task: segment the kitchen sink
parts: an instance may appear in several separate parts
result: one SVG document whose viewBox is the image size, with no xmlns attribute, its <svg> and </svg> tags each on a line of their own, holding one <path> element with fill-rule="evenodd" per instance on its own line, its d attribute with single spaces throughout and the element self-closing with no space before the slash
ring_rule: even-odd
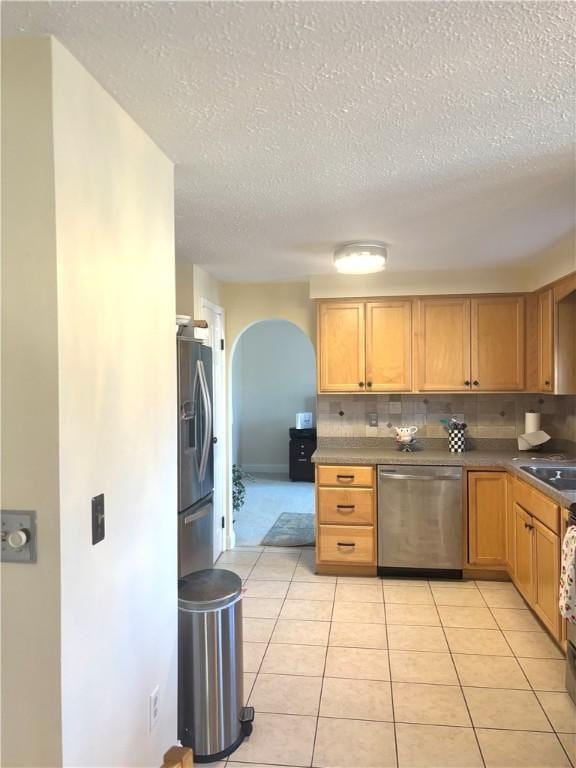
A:
<svg viewBox="0 0 576 768">
<path fill-rule="evenodd" d="M 557 490 L 566 491 L 576 491 L 576 466 L 562 467 L 548 467 L 522 466 L 521 469 L 536 478 L 544 482 Z"/>
</svg>

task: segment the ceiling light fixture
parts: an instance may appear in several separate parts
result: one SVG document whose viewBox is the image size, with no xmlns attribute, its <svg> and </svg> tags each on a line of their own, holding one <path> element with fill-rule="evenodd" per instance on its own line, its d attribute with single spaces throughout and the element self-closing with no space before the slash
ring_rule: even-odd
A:
<svg viewBox="0 0 576 768">
<path fill-rule="evenodd" d="M 368 274 L 382 271 L 385 267 L 387 256 L 387 248 L 384 243 L 375 241 L 370 242 L 360 241 L 345 242 L 336 248 L 334 254 L 334 263 L 338 272 L 346 274 Z"/>
</svg>

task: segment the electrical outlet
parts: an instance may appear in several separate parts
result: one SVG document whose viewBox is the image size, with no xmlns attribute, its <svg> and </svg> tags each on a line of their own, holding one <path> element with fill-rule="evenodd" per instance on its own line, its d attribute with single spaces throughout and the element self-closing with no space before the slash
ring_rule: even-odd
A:
<svg viewBox="0 0 576 768">
<path fill-rule="evenodd" d="M 375 412 L 372 412 L 368 413 L 368 426 L 371 427 L 377 427 L 378 425 L 378 414 Z"/>
<path fill-rule="evenodd" d="M 159 686 L 157 685 L 152 692 L 149 697 L 149 729 L 151 732 L 154 728 L 159 718 Z"/>
</svg>

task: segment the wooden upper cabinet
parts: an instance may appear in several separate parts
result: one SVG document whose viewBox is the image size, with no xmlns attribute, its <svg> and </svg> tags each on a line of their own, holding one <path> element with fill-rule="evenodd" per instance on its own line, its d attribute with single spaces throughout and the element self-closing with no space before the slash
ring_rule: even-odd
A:
<svg viewBox="0 0 576 768">
<path fill-rule="evenodd" d="M 506 472 L 473 471 L 468 473 L 468 492 L 469 564 L 481 566 L 507 566 L 507 511 L 508 485 Z"/>
<path fill-rule="evenodd" d="M 555 289 L 554 293 L 555 299 L 554 303 L 555 325 L 554 351 L 555 357 L 555 383 L 554 390 L 556 394 L 576 394 L 576 288 L 568 293 L 560 292 Z M 563 281 L 564 289 L 568 288 L 567 281 Z M 572 282 L 576 284 L 576 273 Z"/>
<path fill-rule="evenodd" d="M 318 378 L 319 390 L 325 392 L 358 392 L 364 390 L 365 380 L 365 302 L 324 302 L 319 304 L 318 317 Z"/>
<path fill-rule="evenodd" d="M 554 390 L 554 367 L 553 322 L 554 301 L 552 288 L 539 293 L 537 297 L 537 363 L 538 377 L 537 386 L 539 391 L 550 392 Z"/>
<path fill-rule="evenodd" d="M 524 351 L 525 347 L 524 324 L 525 310 L 523 297 L 495 296 L 471 299 L 471 370 L 473 391 L 496 391 L 519 390 L 524 389 Z"/>
<path fill-rule="evenodd" d="M 420 299 L 417 303 L 417 379 L 418 389 L 422 391 L 453 391 L 470 389 L 470 300 L 466 298 L 443 297 Z"/>
<path fill-rule="evenodd" d="M 369 392 L 407 391 L 412 388 L 411 360 L 412 316 L 412 300 L 386 300 L 388 301 L 366 302 L 366 387 Z"/>
</svg>

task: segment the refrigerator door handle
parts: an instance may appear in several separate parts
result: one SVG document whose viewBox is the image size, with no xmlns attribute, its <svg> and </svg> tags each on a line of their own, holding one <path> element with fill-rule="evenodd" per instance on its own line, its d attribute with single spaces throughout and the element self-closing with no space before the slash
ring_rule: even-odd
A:
<svg viewBox="0 0 576 768">
<path fill-rule="evenodd" d="M 197 363 L 192 390 L 192 400 L 190 401 L 192 405 L 190 415 L 188 418 L 184 417 L 185 420 L 194 420 L 191 426 L 194 432 L 193 453 L 193 460 L 196 468 L 196 472 L 200 474 L 201 463 L 198 458 L 199 454 L 198 446 L 199 442 L 198 435 L 198 430 L 199 422 L 201 422 L 201 414 L 198 399 L 198 395 L 201 390 L 200 378 Z"/>
<path fill-rule="evenodd" d="M 212 425 L 212 410 L 210 400 L 210 396 L 203 362 L 199 360 L 197 363 L 197 367 L 199 378 L 205 416 L 202 452 L 200 464 L 199 475 L 200 481 L 204 480 L 208 463 L 210 452 Z"/>
</svg>

